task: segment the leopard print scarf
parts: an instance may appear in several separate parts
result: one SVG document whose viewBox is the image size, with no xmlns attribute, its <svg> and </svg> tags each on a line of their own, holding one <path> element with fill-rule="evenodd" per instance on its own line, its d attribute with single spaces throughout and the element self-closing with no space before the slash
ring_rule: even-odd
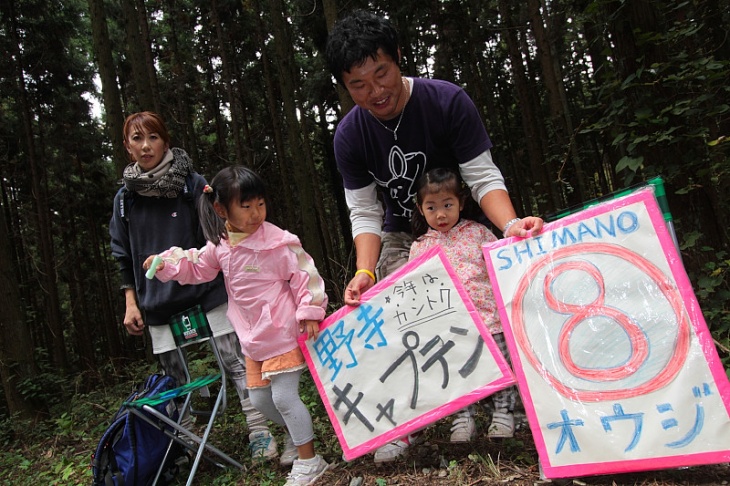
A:
<svg viewBox="0 0 730 486">
<path fill-rule="evenodd" d="M 126 188 L 143 196 L 173 198 L 177 197 L 185 185 L 185 178 L 193 169 L 192 161 L 184 150 L 177 148 L 171 148 L 160 163 L 150 171 L 142 172 L 137 162 L 128 165 L 123 172 L 123 180 Z"/>
</svg>

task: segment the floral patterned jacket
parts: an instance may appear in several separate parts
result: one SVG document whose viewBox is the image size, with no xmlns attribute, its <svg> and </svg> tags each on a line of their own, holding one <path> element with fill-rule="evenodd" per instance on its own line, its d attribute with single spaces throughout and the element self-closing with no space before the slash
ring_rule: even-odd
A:
<svg viewBox="0 0 730 486">
<path fill-rule="evenodd" d="M 482 250 L 482 245 L 499 239 L 485 226 L 472 220 L 461 220 L 452 229 L 445 233 L 432 229 L 417 239 L 411 246 L 409 259 L 413 259 L 420 255 L 433 246 L 440 245 L 490 332 L 494 334 L 502 332 L 502 326 L 500 321 L 494 296 Z"/>
</svg>

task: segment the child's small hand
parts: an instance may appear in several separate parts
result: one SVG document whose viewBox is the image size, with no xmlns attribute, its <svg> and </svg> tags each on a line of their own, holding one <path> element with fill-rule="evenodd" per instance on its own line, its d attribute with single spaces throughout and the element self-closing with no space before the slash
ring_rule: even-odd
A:
<svg viewBox="0 0 730 486">
<path fill-rule="evenodd" d="M 157 271 L 161 270 L 165 267 L 165 263 L 159 255 L 151 255 L 145 260 L 143 264 L 143 268 L 148 271 L 145 274 L 148 279 L 152 279 Z"/>
<path fill-rule="evenodd" d="M 314 320 L 305 320 L 301 322 L 299 327 L 300 333 L 306 332 L 308 339 L 317 339 L 319 332 L 319 322 Z"/>
</svg>

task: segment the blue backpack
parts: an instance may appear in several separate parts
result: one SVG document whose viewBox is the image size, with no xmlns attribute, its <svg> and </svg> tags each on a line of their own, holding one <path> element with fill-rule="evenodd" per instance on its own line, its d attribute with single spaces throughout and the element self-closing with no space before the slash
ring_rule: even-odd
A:
<svg viewBox="0 0 730 486">
<path fill-rule="evenodd" d="M 150 424 L 134 414 L 130 414 L 124 404 L 113 417 L 112 422 L 103 435 L 92 457 L 93 486 L 145 486 L 152 483 L 166 452 L 170 439 L 161 429 Z M 152 373 L 124 402 L 130 402 L 140 398 L 153 396 L 175 388 L 176 384 L 173 377 Z M 168 466 L 163 473 L 168 479 L 176 472 L 175 460 L 184 454 L 184 448 L 173 442 L 173 448 L 167 459 Z M 154 407 L 160 412 L 174 420 L 178 419 L 178 413 L 174 400 L 170 399 Z"/>
</svg>

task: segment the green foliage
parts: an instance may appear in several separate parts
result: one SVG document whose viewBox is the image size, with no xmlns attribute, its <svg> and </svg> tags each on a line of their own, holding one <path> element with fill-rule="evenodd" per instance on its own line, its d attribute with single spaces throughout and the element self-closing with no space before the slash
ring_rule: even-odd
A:
<svg viewBox="0 0 730 486">
<path fill-rule="evenodd" d="M 707 33 L 711 26 L 724 34 L 728 29 L 727 3 L 645 1 L 642 9 L 656 13 L 640 26 L 629 24 L 627 2 L 562 2 L 545 11 L 545 25 L 553 29 L 555 67 L 561 72 L 567 113 L 577 133 L 565 133 L 571 147 L 552 142 L 558 132 L 530 30 L 523 4 L 508 2 L 519 27 L 501 25 L 497 2 L 411 2 L 394 5 L 388 2 L 354 2 L 345 8 L 369 5 L 388 14 L 401 31 L 406 74 L 429 77 L 437 73 L 464 87 L 484 115 L 513 196 L 525 191 L 523 207 L 535 213 L 560 201 L 591 198 L 652 175 L 662 175 L 674 194 L 692 198 L 704 193 L 714 203 L 713 212 L 701 225 L 691 212 L 703 210 L 692 201 L 673 207 L 685 233 L 699 232 L 699 243 L 725 249 L 729 235 L 709 235 L 730 210 L 725 188 L 728 177 L 730 94 L 727 42 L 719 46 Z M 92 40 L 87 1 L 71 0 L 56 8 L 58 2 L 13 0 L 3 19 L 0 47 L 9 54 L 2 59 L 0 86 L 0 167 L 7 178 L 7 217 L 13 226 L 10 237 L 17 256 L 23 307 L 35 341 L 51 347 L 48 289 L 37 293 L 39 268 L 57 268 L 58 303 L 71 370 L 92 369 L 115 352 L 128 357 L 135 354 L 133 340 L 119 338 L 116 328 L 95 333 L 103 326 L 118 326 L 121 305 L 106 228 L 119 160 L 111 160 L 109 119 L 91 117 L 89 100 L 103 101 L 94 80 L 100 69 Z M 274 211 L 281 211 L 296 234 L 304 213 L 285 209 L 311 181 L 294 181 L 291 175 L 292 162 L 302 163 L 302 149 L 286 130 L 281 95 L 294 95 L 301 130 L 311 148 L 317 183 L 333 251 L 319 270 L 334 289 L 328 289 L 333 306 L 342 301 L 338 295 L 352 268 L 346 211 L 338 210 L 339 179 L 332 157 L 332 136 L 341 110 L 338 93 L 322 61 L 327 29 L 322 2 L 281 2 L 283 12 L 274 12 L 268 3 L 221 1 L 215 13 L 208 2 L 135 2 L 135 9 L 145 5 L 152 59 L 158 90 L 159 108 L 170 126 L 174 143 L 189 150 L 198 171 L 207 176 L 233 162 L 251 164 L 272 185 Z M 104 2 L 113 57 L 112 70 L 124 113 L 137 109 L 140 102 L 129 50 L 144 48 L 128 42 L 120 3 Z M 525 134 L 523 106 L 515 101 L 515 76 L 508 57 L 505 33 L 516 30 L 525 38 L 524 67 L 532 85 L 535 125 L 545 128 L 542 134 Z M 40 247 L 35 194 L 30 163 L 33 154 L 40 183 L 47 191 L 53 249 Z M 525 136 L 545 138 L 546 179 L 538 178 L 525 155 Z M 25 396 L 47 401 L 59 384 L 23 382 Z M 561 173 L 572 148 L 584 172 L 583 185 Z M 283 93 L 282 72 L 287 66 L 296 76 L 296 93 Z M 284 37 L 291 46 L 291 59 L 278 59 L 274 48 Z M 280 13 L 287 19 L 285 32 L 275 32 L 271 15 Z M 223 53 L 234 79 L 226 86 Z M 599 26 L 594 38 L 587 36 L 588 26 Z M 620 42 L 632 44 L 629 52 L 617 49 Z M 217 13 L 220 29 L 209 28 Z M 26 116 L 33 134 L 25 134 Z M 15 25 L 20 37 L 9 35 Z M 243 149 L 238 161 L 237 141 Z M 55 262 L 41 261 L 54 254 Z M 484 49 L 464 49 L 477 44 Z"/>
<path fill-rule="evenodd" d="M 715 256 L 712 260 L 706 262 L 700 273 L 695 277 L 696 283 L 696 295 L 702 307 L 704 316 L 712 335 L 718 346 L 721 358 L 726 369 L 730 370 L 730 259 L 727 252 L 723 251 L 717 252 L 713 249 L 704 246 L 701 250 Z"/>
<path fill-rule="evenodd" d="M 495 461 L 489 453 L 485 457 L 477 453 L 471 453 L 468 457 L 471 461 L 482 464 L 486 467 L 488 471 L 490 476 L 495 479 L 499 479 L 501 475 L 499 464 L 499 455 Z"/>
<path fill-rule="evenodd" d="M 694 35 L 691 30 L 676 28 L 664 34 L 653 33 L 652 42 L 666 47 L 667 60 L 641 67 L 623 80 L 616 80 L 615 90 L 606 90 L 604 86 L 596 87 L 601 90 L 600 96 L 611 96 L 610 103 L 599 119 L 585 129 L 584 133 L 598 132 L 612 137 L 611 146 L 624 155 L 615 165 L 615 172 L 623 174 L 625 184 L 629 185 L 643 174 L 665 174 L 671 177 L 682 174 L 696 177 L 696 172 L 712 165 L 707 145 L 712 128 L 730 113 L 730 107 L 726 102 L 730 93 L 726 81 L 730 73 L 730 62 L 715 60 L 711 57 L 690 55 L 684 48 L 689 44 L 684 36 Z M 680 156 L 665 157 L 671 151 Z"/>
<path fill-rule="evenodd" d="M 64 398 L 67 383 L 66 378 L 60 375 L 56 372 L 44 371 L 32 377 L 18 381 L 17 388 L 21 395 L 27 400 L 36 403 L 44 404 L 44 406 L 51 406 L 61 402 Z"/>
<path fill-rule="evenodd" d="M 63 401 L 57 397 L 49 397 L 56 403 L 50 409 L 50 418 L 33 422 L 16 417 L 0 419 L 0 484 L 12 484 L 16 486 L 34 486 L 39 484 L 60 485 L 85 485 L 91 482 L 90 460 L 100 438 L 124 398 L 149 373 L 155 370 L 156 366 L 143 361 L 113 371 L 115 379 L 106 381 L 99 376 L 86 376 L 86 380 L 93 380 L 95 385 L 87 392 L 70 394 L 70 399 Z M 221 470 L 203 463 L 197 476 L 199 484 L 227 485 L 234 484 L 254 486 L 283 484 L 288 470 L 280 468 L 277 463 L 253 465 L 248 455 L 246 421 L 238 406 L 235 392 L 231 391 L 225 413 L 213 433 L 213 442 L 223 450 L 230 452 L 247 467 L 247 473 L 229 469 Z M 340 457 L 342 452 L 310 376 L 306 374 L 301 383 L 302 395 L 313 416 L 317 438 L 315 445 L 318 452 L 328 457 Z M 191 347 L 189 351 L 189 365 L 194 373 L 209 373 L 215 371 L 214 358 Z M 45 379 L 60 384 L 58 388 L 70 389 L 75 378 L 48 373 Z M 280 437 L 284 435 L 280 427 L 275 426 L 271 429 Z M 184 471 L 177 484 L 184 484 Z"/>
</svg>

